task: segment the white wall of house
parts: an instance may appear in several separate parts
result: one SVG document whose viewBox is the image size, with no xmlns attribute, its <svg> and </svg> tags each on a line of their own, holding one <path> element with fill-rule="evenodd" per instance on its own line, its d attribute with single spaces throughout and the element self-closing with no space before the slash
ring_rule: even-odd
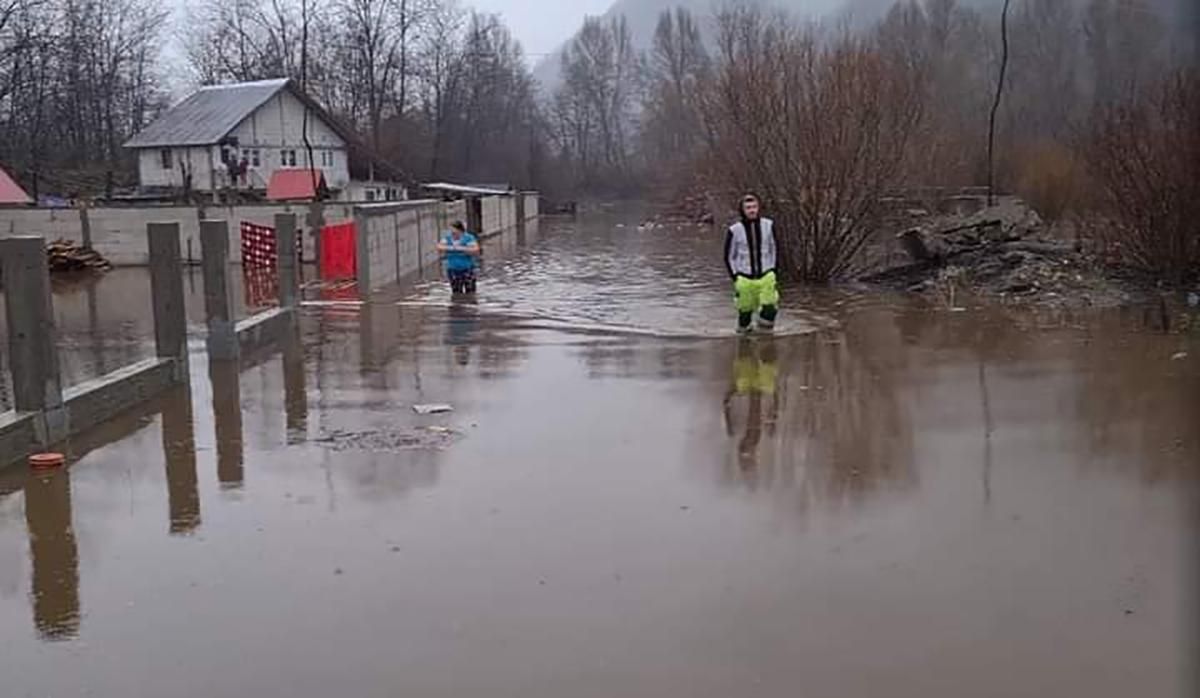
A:
<svg viewBox="0 0 1200 698">
<path fill-rule="evenodd" d="M 260 172 L 264 181 L 269 181 L 271 173 L 278 169 L 315 167 L 322 170 L 330 187 L 334 189 L 344 189 L 350 182 L 349 166 L 346 142 L 324 121 L 310 113 L 308 127 L 309 141 L 313 149 L 313 163 L 309 163 L 304 138 L 304 104 L 288 91 L 281 91 L 235 128 L 231 135 L 237 137 L 239 142 L 239 157 L 247 151 L 258 151 L 260 165 L 255 168 L 251 157 L 251 168 Z"/>
<path fill-rule="evenodd" d="M 167 187 L 182 188 L 184 184 L 184 173 L 189 170 L 192 175 L 192 186 L 194 190 L 210 190 L 212 183 L 212 163 L 218 161 L 209 159 L 213 149 L 206 147 L 187 147 L 181 148 L 143 149 L 138 151 L 140 180 L 143 187 Z"/>
</svg>

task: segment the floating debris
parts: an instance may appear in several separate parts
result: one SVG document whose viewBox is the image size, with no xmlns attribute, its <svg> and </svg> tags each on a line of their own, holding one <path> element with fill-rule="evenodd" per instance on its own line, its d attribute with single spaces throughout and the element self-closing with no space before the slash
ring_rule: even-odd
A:
<svg viewBox="0 0 1200 698">
<path fill-rule="evenodd" d="M 431 415 L 449 413 L 455 410 L 450 404 L 420 404 L 413 406 L 413 410 L 419 415 Z"/>
<path fill-rule="evenodd" d="M 333 451 L 397 452 L 431 450 L 441 450 L 460 440 L 463 435 L 455 430 L 444 427 L 435 429 L 427 428 L 408 431 L 376 430 L 358 432 L 342 431 L 333 431 L 313 441 Z"/>
</svg>

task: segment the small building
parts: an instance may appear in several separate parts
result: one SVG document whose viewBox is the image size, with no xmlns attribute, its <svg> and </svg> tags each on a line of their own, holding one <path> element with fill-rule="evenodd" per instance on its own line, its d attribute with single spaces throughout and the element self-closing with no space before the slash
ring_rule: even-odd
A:
<svg viewBox="0 0 1200 698">
<path fill-rule="evenodd" d="M 265 196 L 273 178 L 280 172 L 295 171 L 311 175 L 311 170 L 319 170 L 330 198 L 342 201 L 379 201 L 407 199 L 403 172 L 383 160 L 288 79 L 271 80 L 204 87 L 176 105 L 126 143 L 124 147 L 136 151 L 140 186 L 143 193 L 169 195 L 239 191 Z"/>
</svg>

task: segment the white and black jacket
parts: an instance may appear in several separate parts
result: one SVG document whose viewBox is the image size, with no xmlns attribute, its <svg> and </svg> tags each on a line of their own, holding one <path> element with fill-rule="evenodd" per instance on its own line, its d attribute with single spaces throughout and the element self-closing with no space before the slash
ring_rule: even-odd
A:
<svg viewBox="0 0 1200 698">
<path fill-rule="evenodd" d="M 762 278 L 776 269 L 777 250 L 772 219 L 760 218 L 753 221 L 742 220 L 731 226 L 728 231 L 725 246 L 725 257 L 727 268 L 731 278 L 741 276 L 753 279 Z"/>
</svg>

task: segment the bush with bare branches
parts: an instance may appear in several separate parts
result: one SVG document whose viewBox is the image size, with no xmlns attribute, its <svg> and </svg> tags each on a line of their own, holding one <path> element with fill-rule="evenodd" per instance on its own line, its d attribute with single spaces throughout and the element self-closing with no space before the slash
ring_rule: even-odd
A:
<svg viewBox="0 0 1200 698">
<path fill-rule="evenodd" d="M 1095 192 L 1100 220 L 1092 229 L 1116 254 L 1122 264 L 1177 285 L 1200 277 L 1200 71 L 1182 70 L 1161 82 L 1147 97 L 1107 108 L 1100 116 L 1084 150 L 1089 167 L 1099 190 Z"/>
<path fill-rule="evenodd" d="M 920 118 L 921 108 L 920 69 L 916 63 L 894 60 L 871 41 L 846 34 L 826 38 L 782 15 L 768 13 L 754 6 L 741 6 L 721 12 L 717 18 L 717 63 L 706 101 L 706 119 L 712 145 L 710 157 L 716 190 L 756 190 L 763 198 L 779 226 L 782 272 L 804 282 L 824 283 L 856 272 L 865 246 L 877 229 L 880 196 L 893 184 L 903 162 L 907 141 Z"/>
</svg>

